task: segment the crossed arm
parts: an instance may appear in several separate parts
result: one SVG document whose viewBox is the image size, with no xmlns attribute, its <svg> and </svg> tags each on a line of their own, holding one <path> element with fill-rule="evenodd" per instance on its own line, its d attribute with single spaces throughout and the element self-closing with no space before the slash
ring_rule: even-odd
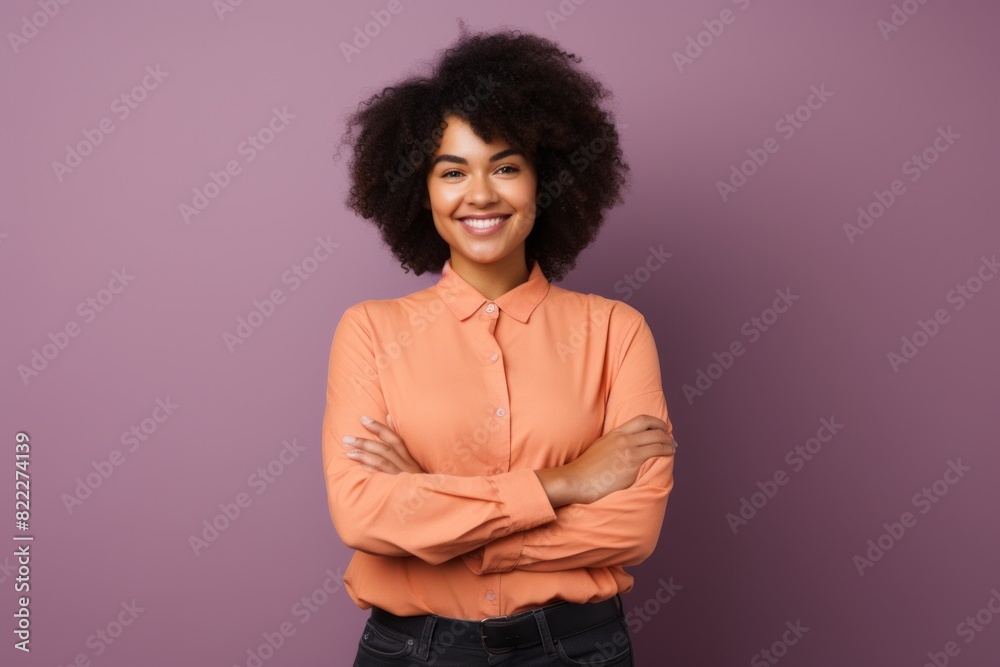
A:
<svg viewBox="0 0 1000 667">
<path fill-rule="evenodd" d="M 515 568 L 542 571 L 638 564 L 655 549 L 673 480 L 673 456 L 656 456 L 644 461 L 634 484 L 589 503 L 571 503 L 554 509 L 535 471 L 521 469 L 489 477 L 427 474 L 405 452 L 405 444 L 391 428 L 374 363 L 370 324 L 363 306 L 348 308 L 337 328 L 331 352 L 326 409 L 323 426 L 323 455 L 331 517 L 342 540 L 353 549 L 390 556 L 416 556 L 434 565 L 460 556 L 473 573 L 506 572 Z M 654 415 L 670 425 L 661 386 L 658 360 L 651 332 L 641 316 L 634 321 L 624 335 L 606 411 L 605 434 L 639 414 Z M 361 437 L 362 426 L 387 442 L 398 441 L 403 466 L 396 475 L 375 470 L 371 453 L 387 444 Z M 358 437 L 353 447 L 343 445 L 344 436 Z M 368 451 L 357 457 L 347 456 L 351 449 Z M 463 512 L 453 512 L 457 499 L 463 504 Z M 360 416 L 372 417 L 372 425 L 363 424 Z"/>
</svg>

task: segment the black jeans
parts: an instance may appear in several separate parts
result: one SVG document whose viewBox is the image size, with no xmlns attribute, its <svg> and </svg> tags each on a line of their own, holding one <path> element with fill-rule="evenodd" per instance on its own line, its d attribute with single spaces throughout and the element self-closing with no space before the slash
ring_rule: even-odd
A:
<svg viewBox="0 0 1000 667">
<path fill-rule="evenodd" d="M 399 617 L 374 607 L 363 632 L 353 667 L 421 667 L 433 665 L 437 667 L 513 666 L 536 667 L 555 665 L 585 665 L 591 667 L 634 667 L 631 639 L 619 594 L 600 604 L 610 612 L 603 620 L 573 628 L 574 618 L 585 608 L 593 605 L 560 602 L 514 615 L 507 620 L 517 620 L 532 616 L 541 641 L 532 646 L 524 646 L 501 652 L 487 649 L 483 644 L 480 623 L 435 615 Z M 550 625 L 562 627 L 564 632 L 559 637 L 550 630 Z M 559 613 L 560 621 L 557 625 L 548 621 L 553 613 Z"/>
</svg>

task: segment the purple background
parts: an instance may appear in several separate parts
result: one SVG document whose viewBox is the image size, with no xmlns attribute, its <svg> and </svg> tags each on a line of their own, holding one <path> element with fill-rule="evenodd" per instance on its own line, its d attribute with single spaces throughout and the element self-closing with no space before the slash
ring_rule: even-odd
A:
<svg viewBox="0 0 1000 667">
<path fill-rule="evenodd" d="M 455 40 L 459 14 L 476 29 L 507 25 L 554 38 L 611 87 L 633 177 L 631 192 L 561 286 L 625 300 L 615 283 L 642 266 L 652 245 L 674 254 L 627 300 L 646 315 L 658 340 L 668 406 L 679 442 L 675 487 L 656 554 L 640 567 L 625 605 L 652 610 L 634 637 L 638 665 L 751 665 L 797 619 L 810 630 L 780 660 L 786 665 L 919 665 L 954 640 L 954 666 L 990 665 L 1000 651 L 1000 617 L 971 634 L 957 627 L 1000 590 L 997 463 L 1000 280 L 989 280 L 959 311 L 946 295 L 1000 250 L 996 217 L 998 8 L 990 2 L 928 2 L 885 39 L 877 26 L 894 12 L 889 1 L 670 2 L 409 2 L 349 63 L 340 50 L 388 2 L 244 2 L 220 17 L 210 2 L 72 2 L 46 20 L 37 0 L 3 2 L 4 217 L 0 226 L 2 309 L 3 540 L 13 535 L 13 449 L 17 430 L 32 435 L 31 655 L 13 650 L 13 545 L 0 549 L 3 664 L 69 665 L 81 652 L 96 665 L 246 665 L 247 652 L 287 621 L 296 631 L 265 665 L 350 665 L 366 617 L 339 587 L 305 623 L 294 607 L 350 561 L 328 517 L 319 450 L 328 356 L 335 324 L 346 307 L 366 299 L 400 297 L 437 281 L 404 273 L 368 225 L 345 209 L 345 161 L 332 160 L 346 111 Z M 196 557 L 187 539 L 243 491 L 253 503 Z M 276 288 L 286 300 L 232 353 L 222 337 Z M 907 189 L 853 244 L 843 228 L 897 178 Z M 188 224 L 178 210 L 231 159 L 243 170 Z M 787 473 L 785 485 L 735 535 L 726 518 L 778 471 Z M 724 202 L 716 186 L 771 136 L 780 148 Z M 51 166 L 107 116 L 115 128 L 61 181 Z M 862 576 L 853 560 L 908 510 L 916 521 Z M 296 116 L 251 163 L 238 152 L 239 143 L 266 126 L 276 106 Z M 125 461 L 71 513 L 63 498 L 117 448 Z M 913 359 L 894 370 L 888 359 L 939 308 L 950 316 Z M 81 328 L 37 376 L 24 383 L 17 370 L 71 321 Z M 119 439 L 167 397 L 180 407 L 132 452 Z M 815 434 L 825 416 L 845 427 L 798 471 L 784 457 Z M 101 655 L 87 639 L 134 599 L 143 611 Z M 913 183 L 903 166 L 947 127 L 960 137 Z M 926 514 L 911 500 L 957 460 L 970 468 Z M 76 309 L 123 268 L 135 278 L 90 322 Z M 779 287 L 800 298 L 752 343 L 741 327 L 770 306 Z M 683 391 L 735 340 L 746 350 L 693 401 Z M 296 290 L 281 277 L 316 249 L 318 236 L 340 245 Z M 147 66 L 169 73 L 125 119 L 111 104 L 143 81 Z M 248 478 L 277 457 L 286 439 L 305 449 L 258 493 Z M 702 32 L 703 52 L 679 70 L 673 58 Z M 774 124 L 797 109 L 809 117 L 789 139 Z M 683 587 L 665 606 L 654 601 L 661 577 Z M 711 41 L 705 26 L 728 8 L 733 20 Z M 833 96 L 807 113 L 810 86 L 824 86 Z M 32 35 L 14 48 L 9 33 Z"/>
</svg>

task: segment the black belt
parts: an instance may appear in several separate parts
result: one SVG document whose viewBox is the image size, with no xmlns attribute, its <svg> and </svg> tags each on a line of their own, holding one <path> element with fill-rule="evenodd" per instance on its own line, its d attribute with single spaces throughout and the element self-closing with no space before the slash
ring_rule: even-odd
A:
<svg viewBox="0 0 1000 667">
<path fill-rule="evenodd" d="M 478 621 L 464 620 L 435 615 L 398 616 L 374 605 L 371 609 L 371 619 L 385 626 L 420 640 L 428 617 L 436 618 L 436 632 L 450 632 L 455 638 L 454 643 L 468 648 L 481 647 L 492 653 L 497 653 L 537 645 L 542 641 L 538 625 L 531 609 L 509 616 L 491 617 Z M 554 640 L 584 631 L 617 617 L 622 613 L 620 598 L 617 594 L 612 598 L 596 603 L 572 603 L 564 601 L 541 607 L 550 633 Z"/>
</svg>

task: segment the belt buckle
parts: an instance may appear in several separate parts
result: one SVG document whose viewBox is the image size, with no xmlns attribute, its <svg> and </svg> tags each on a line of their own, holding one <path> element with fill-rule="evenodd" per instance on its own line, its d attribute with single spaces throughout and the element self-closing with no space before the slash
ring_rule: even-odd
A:
<svg viewBox="0 0 1000 667">
<path fill-rule="evenodd" d="M 500 650 L 492 649 L 486 645 L 486 635 L 484 631 L 485 624 L 490 621 L 505 621 L 509 619 L 508 614 L 503 616 L 487 617 L 479 622 L 479 632 L 482 646 L 487 653 L 494 654 L 501 654 L 511 651 L 514 647 L 510 647 Z"/>
</svg>

